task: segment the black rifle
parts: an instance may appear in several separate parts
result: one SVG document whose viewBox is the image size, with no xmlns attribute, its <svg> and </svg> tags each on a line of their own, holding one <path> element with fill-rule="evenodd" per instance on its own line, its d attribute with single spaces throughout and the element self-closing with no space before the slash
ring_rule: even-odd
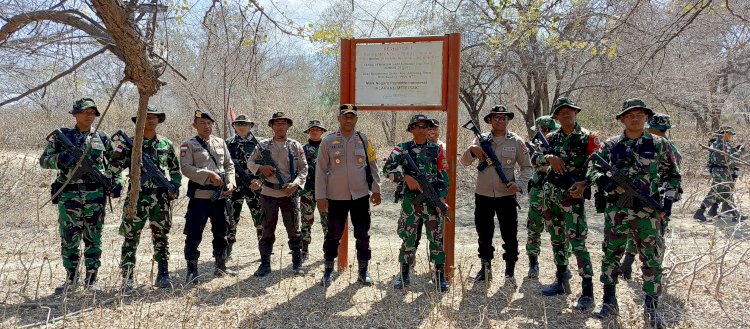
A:
<svg viewBox="0 0 750 329">
<path fill-rule="evenodd" d="M 421 194 L 414 198 L 414 202 L 418 204 L 427 201 L 432 205 L 440 209 L 443 215 L 447 214 L 447 206 L 441 201 L 438 193 L 430 183 L 427 177 L 419 168 L 409 154 L 408 150 L 402 153 L 408 165 L 413 169 L 416 174 L 411 176 L 419 183 L 422 190 Z"/>
<path fill-rule="evenodd" d="M 625 208 L 632 208 L 634 205 L 634 200 L 638 200 L 645 206 L 656 210 L 661 213 L 665 212 L 661 205 L 648 195 L 644 194 L 639 188 L 637 188 L 629 178 L 615 169 L 603 158 L 598 153 L 593 153 L 589 158 L 589 160 L 593 160 L 598 165 L 605 170 L 605 175 L 614 181 L 619 186 L 625 190 L 615 203 L 618 207 Z"/>
<path fill-rule="evenodd" d="M 96 169 L 96 163 L 87 155 L 83 155 L 83 150 L 75 146 L 65 135 L 60 129 L 55 130 L 56 139 L 62 142 L 62 145 L 67 153 L 68 153 L 74 158 L 79 159 L 80 164 L 77 168 L 72 168 L 72 176 L 71 181 L 84 177 L 94 181 L 104 187 L 105 193 L 107 196 L 113 189 L 112 179 L 106 176 Z M 83 158 L 82 162 L 80 159 Z"/>
<path fill-rule="evenodd" d="M 179 192 L 178 186 L 166 178 L 165 174 L 162 172 L 161 168 L 156 165 L 150 155 L 142 152 L 142 171 L 140 179 L 142 184 L 149 180 L 158 187 L 165 189 L 173 195 L 177 195 Z M 120 130 L 111 137 L 114 139 L 120 140 L 129 151 L 132 156 L 133 145 L 133 141 L 126 133 Z"/>
<path fill-rule="evenodd" d="M 559 153 L 552 150 L 545 136 L 538 129 L 532 140 L 539 145 L 545 150 L 544 154 L 547 154 L 559 157 Z M 548 177 L 552 175 L 558 176 L 565 183 L 568 188 L 577 182 L 576 181 L 569 172 L 565 172 L 564 174 L 560 175 L 556 174 L 553 170 L 548 173 Z"/>
<path fill-rule="evenodd" d="M 256 164 L 263 165 L 267 165 L 273 167 L 275 172 L 275 176 L 281 186 L 285 186 L 286 182 L 278 169 L 278 165 L 272 157 L 271 151 L 265 148 L 263 148 L 259 140 L 250 132 L 249 135 L 256 144 L 256 148 L 260 150 L 261 157 L 260 161 L 255 160 Z"/>
<path fill-rule="evenodd" d="M 248 173 L 246 168 L 244 168 L 240 165 L 239 161 L 233 158 L 232 157 L 232 161 L 234 164 L 235 168 L 235 172 L 236 172 L 239 179 L 238 185 L 245 187 L 249 187 L 252 183 L 253 179 Z"/>
<path fill-rule="evenodd" d="M 472 119 L 461 127 L 471 130 L 474 133 L 480 144 L 480 146 L 488 157 L 476 167 L 481 172 L 491 165 L 493 167 L 503 183 L 509 188 L 511 183 L 505 175 L 500 161 L 497 157 L 492 147 L 492 139 L 491 135 L 484 137 L 481 134 L 479 127 L 473 119 Z"/>
</svg>

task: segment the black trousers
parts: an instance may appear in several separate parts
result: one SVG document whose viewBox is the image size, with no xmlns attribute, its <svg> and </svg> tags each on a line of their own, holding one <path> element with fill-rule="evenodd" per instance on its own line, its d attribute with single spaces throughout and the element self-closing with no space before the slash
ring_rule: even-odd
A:
<svg viewBox="0 0 750 329">
<path fill-rule="evenodd" d="M 204 199 L 190 198 L 185 217 L 185 227 L 183 232 L 186 236 L 184 251 L 186 260 L 198 260 L 200 255 L 198 248 L 202 240 L 202 235 L 208 220 L 210 217 L 213 237 L 212 243 L 213 247 L 213 256 L 216 258 L 224 258 L 227 245 L 227 233 L 229 222 L 226 212 L 226 205 L 227 199 L 222 199 L 215 201 L 208 199 Z"/>
<path fill-rule="evenodd" d="M 517 203 L 514 196 L 496 197 L 489 197 L 475 194 L 475 225 L 478 236 L 478 247 L 479 258 L 485 261 L 491 261 L 494 257 L 494 249 L 492 242 L 495 228 L 494 219 L 497 216 L 504 249 L 503 259 L 510 262 L 514 262 L 518 259 L 517 220 Z"/>
<path fill-rule="evenodd" d="M 302 240 L 300 230 L 300 224 L 297 200 L 297 197 L 283 197 L 279 198 L 261 195 L 262 236 L 259 242 L 259 250 L 261 257 L 271 255 L 275 241 L 275 232 L 280 210 L 282 217 L 283 223 L 286 229 L 288 240 L 288 245 L 291 251 L 299 251 L 302 247 Z"/>
<path fill-rule="evenodd" d="M 367 261 L 371 260 L 370 237 L 371 216 L 370 209 L 369 196 L 365 196 L 355 200 L 329 200 L 328 211 L 328 231 L 323 245 L 324 257 L 325 261 L 333 261 L 338 255 L 338 247 L 343 234 L 346 234 L 344 227 L 348 215 L 350 215 L 356 242 L 357 259 L 360 261 Z"/>
</svg>

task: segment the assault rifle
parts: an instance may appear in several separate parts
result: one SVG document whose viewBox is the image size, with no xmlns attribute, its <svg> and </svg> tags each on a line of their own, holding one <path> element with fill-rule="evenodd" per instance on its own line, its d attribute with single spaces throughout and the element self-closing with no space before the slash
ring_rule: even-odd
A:
<svg viewBox="0 0 750 329">
<path fill-rule="evenodd" d="M 605 170 L 606 176 L 613 180 L 616 184 L 625 190 L 615 203 L 618 207 L 627 208 L 633 208 L 635 199 L 639 201 L 645 206 L 653 209 L 663 214 L 665 211 L 660 204 L 648 195 L 644 194 L 639 188 L 637 188 L 629 178 L 615 169 L 603 158 L 598 153 L 593 153 L 589 158 L 589 160 L 593 160 L 598 165 Z"/>
<path fill-rule="evenodd" d="M 426 175 L 421 171 L 407 151 L 402 153 L 410 168 L 411 167 L 416 174 L 411 176 L 416 179 L 422 189 L 422 193 L 416 197 L 415 196 L 414 203 L 420 203 L 426 201 L 432 205 L 440 209 L 443 215 L 447 214 L 447 206 L 441 201 L 438 193 L 430 183 Z"/>
<path fill-rule="evenodd" d="M 239 161 L 233 158 L 232 157 L 232 161 L 234 164 L 235 168 L 235 172 L 236 172 L 239 179 L 238 184 L 239 185 L 244 187 L 248 187 L 252 184 L 253 178 L 248 174 L 246 166 L 244 169 L 240 164 Z"/>
<path fill-rule="evenodd" d="M 484 171 L 487 167 L 492 166 L 504 184 L 509 187 L 511 183 L 503 171 L 502 164 L 495 153 L 492 147 L 492 136 L 482 137 L 479 127 L 473 119 L 472 119 L 461 127 L 471 130 L 475 135 L 480 144 L 480 146 L 484 152 L 488 157 L 477 166 L 478 171 Z"/>
<path fill-rule="evenodd" d="M 252 132 L 249 132 L 249 135 L 256 144 L 256 148 L 260 150 L 261 157 L 260 161 L 254 161 L 260 165 L 267 165 L 273 167 L 275 172 L 275 176 L 281 186 L 285 186 L 286 182 L 278 169 L 278 165 L 272 157 L 271 151 L 266 148 L 263 148 L 260 142 L 254 135 Z"/>
<path fill-rule="evenodd" d="M 542 131 L 537 130 L 536 133 L 532 139 L 534 141 L 539 145 L 546 150 L 545 154 L 548 154 L 559 157 L 559 153 L 552 150 L 545 136 L 540 132 Z M 562 179 L 565 184 L 569 187 L 576 183 L 576 181 L 568 171 L 563 174 L 559 175 L 553 172 L 555 171 L 550 171 L 547 175 L 555 175 Z"/>
<path fill-rule="evenodd" d="M 56 137 L 55 138 L 61 142 L 64 149 L 68 153 L 74 158 L 79 159 L 79 165 L 72 169 L 72 174 L 71 181 L 85 177 L 96 182 L 104 187 L 106 196 L 113 190 L 112 179 L 106 176 L 96 169 L 96 163 L 87 155 L 83 155 L 83 150 L 75 146 L 65 135 L 59 128 L 54 133 Z"/>
<path fill-rule="evenodd" d="M 159 167 L 154 162 L 150 155 L 142 152 L 142 161 L 141 185 L 147 181 L 150 181 L 160 188 L 164 188 L 173 195 L 177 195 L 179 193 L 179 189 L 177 185 L 167 179 L 165 175 Z M 126 133 L 120 130 L 112 136 L 112 138 L 121 141 L 130 152 L 132 155 L 133 145 L 133 141 Z"/>
</svg>

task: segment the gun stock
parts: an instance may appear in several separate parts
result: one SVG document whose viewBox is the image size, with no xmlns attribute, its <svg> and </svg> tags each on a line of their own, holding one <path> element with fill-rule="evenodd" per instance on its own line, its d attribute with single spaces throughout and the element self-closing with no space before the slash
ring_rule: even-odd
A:
<svg viewBox="0 0 750 329">
<path fill-rule="evenodd" d="M 149 181 L 161 188 L 165 189 L 174 195 L 179 194 L 179 189 L 177 185 L 168 180 L 160 168 L 154 163 L 152 158 L 145 153 L 142 153 L 142 165 L 141 184 Z M 125 144 L 125 145 L 132 154 L 133 145 L 133 141 L 126 133 L 120 130 L 113 135 L 113 139 L 118 139 Z"/>
<path fill-rule="evenodd" d="M 79 160 L 80 165 L 73 169 L 72 175 L 72 179 L 78 179 L 82 177 L 86 177 L 102 185 L 107 193 L 107 194 L 113 189 L 112 180 L 104 175 L 96 169 L 94 161 L 79 148 L 74 145 L 59 128 L 55 132 L 57 140 L 61 141 L 63 146 L 70 155 Z"/>
<path fill-rule="evenodd" d="M 475 135 L 480 144 L 480 146 L 484 152 L 488 157 L 476 167 L 480 171 L 484 171 L 487 167 L 492 166 L 504 184 L 508 187 L 510 186 L 510 182 L 503 171 L 502 164 L 493 150 L 491 137 L 487 138 L 482 137 L 480 130 L 473 118 L 461 127 L 471 130 Z"/>
<path fill-rule="evenodd" d="M 665 212 L 659 203 L 649 196 L 645 194 L 639 189 L 635 185 L 629 178 L 615 169 L 604 159 L 598 153 L 593 153 L 589 158 L 605 170 L 605 174 L 609 177 L 622 188 L 626 191 L 622 194 L 615 204 L 619 207 L 628 207 L 632 208 L 634 200 L 638 200 L 645 206 L 654 209 L 661 213 Z"/>
<path fill-rule="evenodd" d="M 426 201 L 435 207 L 441 210 L 442 214 L 446 214 L 448 210 L 446 205 L 442 201 L 434 187 L 429 182 L 426 175 L 421 171 L 419 169 L 412 157 L 406 152 L 402 153 L 408 164 L 414 171 L 416 174 L 414 177 L 417 181 L 422 189 L 422 193 L 416 197 L 415 196 L 414 203 L 421 203 Z"/>
</svg>

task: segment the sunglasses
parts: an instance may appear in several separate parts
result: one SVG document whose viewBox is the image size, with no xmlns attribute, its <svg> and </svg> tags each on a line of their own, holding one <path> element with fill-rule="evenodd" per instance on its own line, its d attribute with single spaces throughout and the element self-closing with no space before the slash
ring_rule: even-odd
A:
<svg viewBox="0 0 750 329">
<path fill-rule="evenodd" d="M 505 115 L 496 115 L 498 116 L 493 116 L 492 115 L 491 120 L 498 121 L 504 121 L 509 120 L 509 117 Z"/>
</svg>

